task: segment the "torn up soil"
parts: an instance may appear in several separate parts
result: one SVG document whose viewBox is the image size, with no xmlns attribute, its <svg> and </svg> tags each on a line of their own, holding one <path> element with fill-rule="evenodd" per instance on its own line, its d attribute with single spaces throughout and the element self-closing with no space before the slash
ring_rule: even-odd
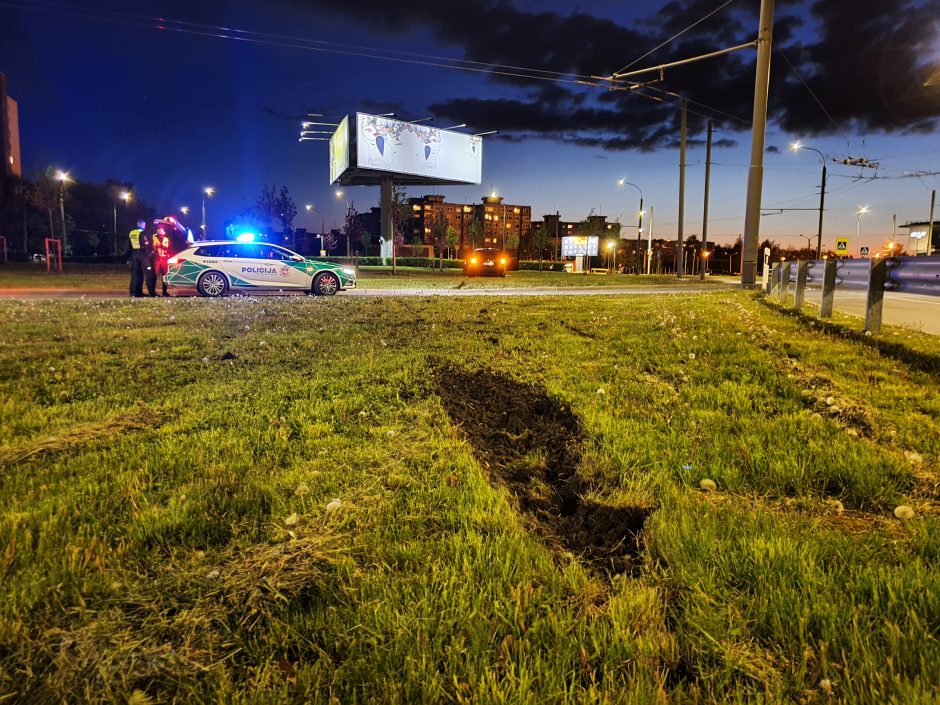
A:
<svg viewBox="0 0 940 705">
<path fill-rule="evenodd" d="M 583 499 L 589 487 L 576 475 L 585 433 L 579 417 L 565 404 L 548 396 L 543 389 L 486 371 L 469 371 L 443 367 L 434 372 L 435 387 L 452 422 L 465 433 L 479 461 L 489 471 L 492 481 L 508 490 L 517 509 L 533 532 L 549 547 L 576 553 L 591 566 L 609 575 L 637 572 L 642 530 L 653 506 L 611 506 Z"/>
</svg>

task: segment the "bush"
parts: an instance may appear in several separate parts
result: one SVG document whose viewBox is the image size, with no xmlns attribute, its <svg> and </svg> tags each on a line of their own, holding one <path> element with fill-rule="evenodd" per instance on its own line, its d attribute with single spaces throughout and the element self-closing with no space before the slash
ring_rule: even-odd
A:
<svg viewBox="0 0 940 705">
<path fill-rule="evenodd" d="M 564 272 L 564 262 L 555 262 L 543 260 L 541 264 L 541 270 L 545 271 Z M 540 263 L 537 261 L 520 261 L 518 264 L 518 270 L 534 270 L 538 271 L 540 268 Z"/>
<path fill-rule="evenodd" d="M 385 259 L 373 256 L 364 256 L 359 258 L 351 257 L 319 257 L 311 258 L 318 261 L 344 265 L 373 266 L 391 266 L 391 258 Z M 440 266 L 440 260 L 436 258 L 410 257 L 397 257 L 397 265 L 403 267 L 413 267 L 433 269 Z M 444 267 L 448 269 L 461 269 L 463 265 L 463 260 L 444 259 Z"/>
</svg>

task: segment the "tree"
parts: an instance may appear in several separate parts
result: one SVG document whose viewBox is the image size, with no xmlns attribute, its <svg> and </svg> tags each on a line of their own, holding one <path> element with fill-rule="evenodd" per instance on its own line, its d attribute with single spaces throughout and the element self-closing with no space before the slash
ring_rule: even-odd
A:
<svg viewBox="0 0 940 705">
<path fill-rule="evenodd" d="M 482 242 L 484 231 L 483 223 L 479 220 L 475 220 L 471 223 L 469 231 L 471 240 L 471 246 L 474 250 L 478 247 L 478 242 Z"/>
<path fill-rule="evenodd" d="M 451 250 L 456 251 L 456 246 L 458 242 L 458 232 L 452 225 L 448 225 L 446 232 L 446 241 L 448 248 L 448 256 L 451 257 Z"/>
<path fill-rule="evenodd" d="M 549 242 L 549 234 L 543 223 L 540 223 L 535 226 L 532 232 L 532 242 L 537 251 L 539 262 L 539 272 L 542 268 L 543 252 Z"/>
<path fill-rule="evenodd" d="M 392 250 L 393 274 L 397 274 L 397 250 L 404 242 L 404 238 L 411 216 L 412 209 L 407 199 L 407 195 L 403 187 L 393 183 L 392 192 L 392 214 L 393 236 Z"/>
<path fill-rule="evenodd" d="M 582 236 L 595 237 L 599 240 L 604 231 L 600 218 L 595 215 L 594 209 L 591 209 L 587 217 L 579 225 L 579 231 Z M 590 268 L 585 266 L 584 273 L 587 274 Z"/>
<path fill-rule="evenodd" d="M 30 204 L 35 208 L 48 214 L 49 231 L 48 238 L 55 238 L 55 231 L 53 217 L 53 209 L 57 207 L 59 198 L 59 186 L 48 176 L 44 175 L 31 187 L 28 190 L 28 199 Z"/>
<path fill-rule="evenodd" d="M 276 185 L 265 185 L 260 195 L 256 201 L 255 207 L 260 217 L 273 227 L 276 223 L 280 223 L 282 230 L 290 229 L 297 213 L 297 207 L 289 193 L 288 187 L 282 186 L 278 192 Z"/>
<path fill-rule="evenodd" d="M 361 245 L 364 229 L 355 209 L 351 208 L 347 210 L 347 214 L 343 229 L 343 233 L 346 239 L 347 247 L 347 257 L 354 249 L 358 252 Z"/>
<path fill-rule="evenodd" d="M 443 212 L 439 212 L 431 221 L 431 241 L 435 248 L 438 252 L 440 260 L 440 269 L 443 270 L 444 249 L 447 241 L 447 223 L 446 218 Z"/>
</svg>

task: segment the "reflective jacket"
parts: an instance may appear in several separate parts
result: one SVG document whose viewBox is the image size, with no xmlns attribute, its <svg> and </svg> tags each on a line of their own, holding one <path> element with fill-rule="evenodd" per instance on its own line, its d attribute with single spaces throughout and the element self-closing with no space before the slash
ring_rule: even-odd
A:
<svg viewBox="0 0 940 705">
<path fill-rule="evenodd" d="M 135 228 L 129 232 L 129 249 L 132 251 L 142 251 L 147 254 L 153 254 L 153 244 L 150 236 L 146 231 L 139 228 Z"/>
</svg>

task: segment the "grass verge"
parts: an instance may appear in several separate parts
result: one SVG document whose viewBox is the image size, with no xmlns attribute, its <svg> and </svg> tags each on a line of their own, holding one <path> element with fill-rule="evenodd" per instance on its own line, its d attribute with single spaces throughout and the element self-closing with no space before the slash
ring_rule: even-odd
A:
<svg viewBox="0 0 940 705">
<path fill-rule="evenodd" d="M 698 296 L 510 299 L 270 299 L 1 302 L 5 333 L 0 340 L 0 702 L 398 702 L 643 703 L 936 702 L 940 680 L 940 541 L 937 524 L 940 450 L 938 371 L 908 365 L 854 339 L 820 334 L 798 319 L 769 310 L 744 292 L 719 291 Z M 899 503 L 912 506 L 913 519 L 894 518 Z"/>
</svg>

